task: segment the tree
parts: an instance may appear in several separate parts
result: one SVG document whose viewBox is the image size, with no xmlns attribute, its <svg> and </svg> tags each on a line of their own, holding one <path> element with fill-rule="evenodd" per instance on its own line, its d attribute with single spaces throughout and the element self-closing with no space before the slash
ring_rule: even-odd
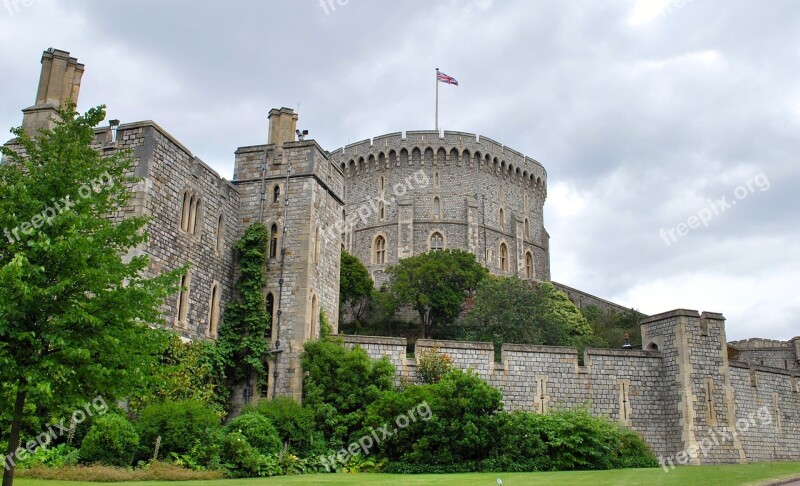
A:
<svg viewBox="0 0 800 486">
<path fill-rule="evenodd" d="M 387 270 L 390 276 L 390 291 L 399 304 L 409 305 L 419 313 L 423 338 L 429 338 L 434 331 L 453 322 L 458 315 L 467 295 L 476 289 L 479 283 L 487 277 L 488 271 L 477 262 L 473 254 L 459 250 L 444 250 L 425 253 L 404 259 Z"/>
<path fill-rule="evenodd" d="M 463 337 L 470 340 L 491 341 L 497 344 L 505 343 L 551 345 L 576 345 L 580 337 L 591 333 L 586 320 L 566 295 L 558 291 L 549 283 L 545 282 L 534 286 L 515 277 L 505 278 L 494 277 L 484 281 L 479 287 L 474 300 L 474 306 L 462 319 Z"/>
<path fill-rule="evenodd" d="M 264 224 L 256 223 L 248 228 L 236 245 L 238 256 L 239 277 L 235 286 L 239 299 L 228 304 L 220 329 L 217 344 L 222 361 L 223 375 L 220 379 L 232 385 L 249 379 L 253 373 L 263 378 L 266 372 L 265 363 L 269 355 L 269 338 L 271 327 L 271 317 L 266 308 L 266 300 L 263 289 L 266 285 L 266 267 L 269 232 Z"/>
<path fill-rule="evenodd" d="M 558 290 L 549 282 L 543 282 L 536 285 L 535 290 L 536 299 L 542 304 L 539 316 L 539 323 L 544 325 L 545 331 L 544 339 L 546 344 L 553 344 L 566 332 L 569 341 L 573 341 L 579 337 L 591 334 L 591 329 L 580 311 L 569 299 L 565 293 Z"/>
<path fill-rule="evenodd" d="M 622 312 L 609 311 L 604 312 L 596 306 L 590 305 L 580 310 L 586 318 L 595 335 L 602 337 L 608 344 L 606 345 L 615 348 L 621 348 L 625 342 L 625 334 L 629 335 L 630 343 L 634 346 L 641 346 L 641 332 L 640 321 L 645 316 L 634 309 L 626 310 Z"/>
<path fill-rule="evenodd" d="M 103 157 L 91 147 L 95 126 L 105 118 L 104 107 L 95 108 L 80 116 L 70 104 L 59 112 L 60 121 L 50 130 L 42 130 L 32 139 L 20 128 L 13 129 L 18 150 L 3 146 L 2 152 L 11 162 L 0 166 L 0 224 L 6 238 L 0 238 L 0 381 L 12 387 L 13 407 L 7 454 L 15 454 L 19 446 L 21 427 L 27 412 L 25 405 L 30 396 L 40 407 L 63 410 L 76 409 L 80 403 L 101 394 L 109 403 L 145 383 L 151 363 L 166 346 L 163 333 L 154 332 L 147 325 L 163 324 L 161 308 L 166 298 L 177 290 L 178 275 L 186 269 L 180 269 L 149 279 L 141 275 L 148 267 L 147 256 L 121 257 L 147 239 L 145 217 L 114 219 L 127 205 L 131 196 L 128 187 L 136 181 L 127 175 L 133 162 L 129 152 Z M 14 466 L 5 469 L 3 486 L 13 485 Z"/>
<path fill-rule="evenodd" d="M 339 299 L 339 322 L 344 324 L 347 313 L 352 317 L 354 321 L 359 321 L 363 318 L 364 313 L 369 307 L 374 287 L 368 270 L 358 258 L 343 250 L 341 254 L 340 288 Z"/>
</svg>

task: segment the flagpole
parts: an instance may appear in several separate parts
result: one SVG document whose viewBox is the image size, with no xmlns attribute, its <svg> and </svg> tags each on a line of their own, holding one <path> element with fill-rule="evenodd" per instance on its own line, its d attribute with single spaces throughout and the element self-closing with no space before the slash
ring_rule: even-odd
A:
<svg viewBox="0 0 800 486">
<path fill-rule="evenodd" d="M 437 132 L 439 131 L 438 118 L 438 87 L 439 83 L 438 79 L 439 69 L 437 66 L 436 71 L 436 95 L 435 99 L 436 99 L 435 105 L 436 103 L 435 114 L 435 127 Z"/>
</svg>

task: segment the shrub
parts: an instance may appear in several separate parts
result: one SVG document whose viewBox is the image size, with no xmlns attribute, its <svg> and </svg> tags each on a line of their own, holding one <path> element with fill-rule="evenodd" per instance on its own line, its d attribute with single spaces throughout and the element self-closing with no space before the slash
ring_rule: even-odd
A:
<svg viewBox="0 0 800 486">
<path fill-rule="evenodd" d="M 257 406 L 245 408 L 245 412 L 254 411 L 268 418 L 276 428 L 283 444 L 288 444 L 290 452 L 305 457 L 321 454 L 325 448 L 324 440 L 321 433 L 315 429 L 314 412 L 310 408 L 302 406 L 290 397 L 280 397 L 273 400 L 264 400 L 259 402 Z"/>
<path fill-rule="evenodd" d="M 496 422 L 493 416 L 502 409 L 501 394 L 473 373 L 454 369 L 445 374 L 437 384 L 407 387 L 403 392 L 389 392 L 369 407 L 366 426 L 377 429 L 387 425 L 391 428 L 402 425 L 396 419 L 402 415 L 409 419 L 406 427 L 398 427 L 397 432 L 381 442 L 379 448 L 381 456 L 398 463 L 388 465 L 387 470 L 394 472 L 453 472 L 478 470 L 478 463 L 489 455 L 496 437 Z M 411 419 L 412 408 L 417 420 Z"/>
<path fill-rule="evenodd" d="M 305 344 L 305 352 L 302 359 L 302 366 L 307 375 L 304 380 L 304 404 L 314 411 L 316 424 L 331 448 L 335 450 L 350 443 L 352 437 L 361 427 L 368 405 L 381 397 L 385 391 L 394 389 L 395 369 L 386 357 L 373 362 L 362 348 L 347 349 L 342 343 L 327 341 L 310 341 Z"/>
<path fill-rule="evenodd" d="M 93 463 L 98 462 L 106 465 L 123 467 L 130 466 L 139 443 L 139 437 L 132 424 L 123 417 L 113 414 L 109 414 L 97 418 L 84 439 L 80 451 L 80 462 L 85 463 Z"/>
<path fill-rule="evenodd" d="M 619 468 L 639 468 L 658 467 L 659 463 L 647 443 L 636 433 L 630 430 L 620 429 L 620 445 L 617 450 L 617 455 L 614 463 L 614 467 Z"/>
<path fill-rule="evenodd" d="M 521 412 L 498 417 L 498 436 L 497 445 L 490 459 L 485 465 L 485 469 L 513 471 L 608 469 L 626 467 L 653 467 L 658 465 L 655 457 L 641 438 L 634 432 L 624 429 L 604 418 L 591 416 L 588 410 L 582 408 L 569 411 L 559 411 L 543 415 Z"/>
<path fill-rule="evenodd" d="M 269 454 L 278 452 L 282 448 L 281 440 L 275 427 L 269 419 L 255 412 L 243 414 L 233 419 L 228 425 L 226 429 L 229 434 L 236 432 L 242 434 L 250 445 L 262 454 Z"/>
<path fill-rule="evenodd" d="M 249 444 L 246 437 L 241 433 L 237 431 L 229 433 L 224 437 L 222 445 L 222 457 L 228 477 L 257 477 L 259 469 L 260 459 L 259 453 L 253 446 Z"/>
<path fill-rule="evenodd" d="M 141 439 L 136 459 L 147 460 L 152 459 L 157 437 L 161 437 L 159 452 L 159 457 L 169 457 L 171 453 L 184 454 L 189 452 L 196 443 L 205 441 L 209 435 L 220 426 L 220 419 L 214 409 L 200 402 L 194 401 L 170 401 L 146 407 L 142 410 L 135 425 Z"/>
<path fill-rule="evenodd" d="M 483 470 L 511 472 L 530 472 L 550 469 L 547 454 L 547 446 L 541 436 L 542 415 L 524 412 L 496 414 L 497 430 L 497 435 L 491 456 L 483 465 Z"/>
<path fill-rule="evenodd" d="M 452 359 L 449 355 L 438 352 L 438 348 L 434 347 L 427 351 L 421 352 L 417 368 L 417 374 L 422 383 L 430 384 L 438 382 L 447 372 L 450 368 L 452 363 Z"/>
<path fill-rule="evenodd" d="M 17 462 L 17 466 L 21 469 L 27 469 L 41 466 L 52 467 L 57 467 L 77 465 L 80 458 L 80 451 L 65 443 L 54 446 L 40 447 L 35 454 L 26 456 L 23 460 Z"/>
</svg>

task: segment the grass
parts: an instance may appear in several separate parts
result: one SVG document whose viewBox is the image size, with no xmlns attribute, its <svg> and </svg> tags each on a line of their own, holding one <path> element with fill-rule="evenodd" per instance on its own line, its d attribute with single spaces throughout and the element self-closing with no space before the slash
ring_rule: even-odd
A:
<svg viewBox="0 0 800 486">
<path fill-rule="evenodd" d="M 800 477 L 800 462 L 780 462 L 740 465 L 685 467 L 677 468 L 667 473 L 662 469 L 635 469 L 604 471 L 537 473 L 489 473 L 434 475 L 345 474 L 324 474 L 256 479 L 193 481 L 180 482 L 180 486 L 273 486 L 296 485 L 335 486 L 344 485 L 393 486 L 496 485 L 496 478 L 501 478 L 504 486 L 586 484 L 593 486 L 640 485 L 720 486 L 764 485 L 780 479 Z M 99 483 L 50 480 L 18 479 L 14 482 L 18 486 L 95 486 Z M 115 483 L 115 486 L 176 486 L 176 482 L 162 481 Z"/>
</svg>

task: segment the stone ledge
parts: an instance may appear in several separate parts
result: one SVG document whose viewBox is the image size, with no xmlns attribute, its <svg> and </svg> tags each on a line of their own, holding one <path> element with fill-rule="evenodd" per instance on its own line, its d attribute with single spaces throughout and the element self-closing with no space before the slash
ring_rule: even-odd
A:
<svg viewBox="0 0 800 486">
<path fill-rule="evenodd" d="M 518 352 L 539 353 L 562 354 L 578 355 L 578 350 L 574 347 L 551 346 L 547 346 L 524 344 L 503 344 L 501 348 L 502 352 L 514 351 Z"/>
<path fill-rule="evenodd" d="M 342 338 L 347 344 L 373 344 L 384 345 L 407 346 L 407 338 L 388 337 L 356 335 L 339 335 L 335 336 L 331 336 L 331 340 Z"/>
<path fill-rule="evenodd" d="M 612 356 L 646 358 L 662 358 L 662 354 L 660 351 L 642 350 L 606 349 L 608 348 L 587 348 L 585 351 L 585 355 L 600 356 Z"/>
<path fill-rule="evenodd" d="M 494 351 L 494 346 L 492 343 L 482 342 L 458 341 L 435 340 L 427 339 L 417 339 L 415 347 L 417 350 L 421 347 L 431 348 L 432 347 L 452 349 L 460 349 L 483 350 Z"/>
<path fill-rule="evenodd" d="M 800 377 L 800 373 L 792 370 L 787 370 L 782 368 L 772 367 L 764 365 L 756 364 L 752 364 L 744 362 L 736 361 L 729 361 L 729 367 L 744 369 L 751 369 L 759 371 L 788 376 Z"/>
<path fill-rule="evenodd" d="M 653 315 L 642 320 L 640 323 L 642 325 L 649 323 L 668 319 L 674 317 L 680 317 L 682 316 L 698 318 L 701 316 L 699 312 L 695 310 L 683 309 L 676 309 L 674 310 L 665 312 L 658 314 Z"/>
</svg>

